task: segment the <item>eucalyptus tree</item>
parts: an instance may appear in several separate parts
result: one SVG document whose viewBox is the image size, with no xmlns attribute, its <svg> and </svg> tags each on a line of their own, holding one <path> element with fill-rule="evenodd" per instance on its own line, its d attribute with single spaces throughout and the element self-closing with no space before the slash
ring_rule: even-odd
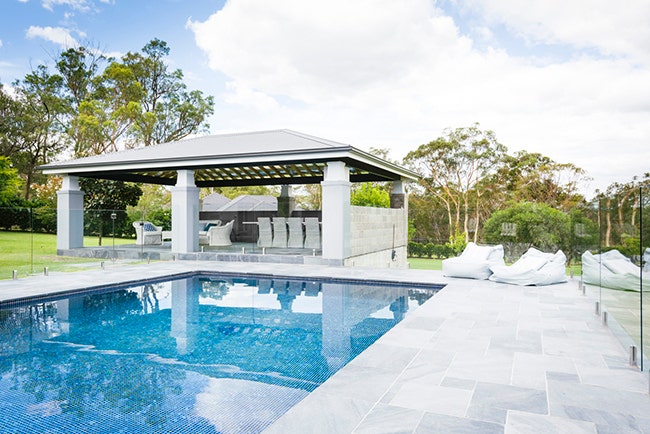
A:
<svg viewBox="0 0 650 434">
<path fill-rule="evenodd" d="M 74 130 L 78 145 L 75 149 L 75 155 L 80 156 L 97 155 L 134 146 L 132 139 L 132 131 L 137 121 L 142 115 L 141 99 L 143 94 L 140 84 L 134 80 L 134 75 L 130 69 L 119 63 L 113 62 L 106 67 L 102 73 L 93 80 L 95 88 L 91 96 L 82 101 L 78 108 L 77 114 L 71 124 Z"/>
<path fill-rule="evenodd" d="M 449 238 L 464 232 L 466 241 L 469 240 L 470 231 L 474 231 L 474 239 L 478 236 L 475 228 L 479 227 L 482 216 L 480 211 L 490 186 L 484 182 L 495 173 L 507 150 L 505 146 L 498 142 L 493 131 L 480 131 L 478 123 L 468 127 L 445 130 L 444 135 L 408 153 L 404 160 L 405 164 L 421 174 L 420 184 L 426 193 L 436 198 L 445 208 L 447 215 Z M 470 229 L 470 220 L 473 224 Z"/>
<path fill-rule="evenodd" d="M 61 53 L 55 63 L 56 70 L 52 77 L 58 78 L 59 86 L 57 92 L 64 103 L 64 134 L 73 156 L 83 157 L 181 139 L 191 134 L 200 133 L 208 129 L 208 117 L 213 113 L 214 101 L 212 96 L 204 96 L 201 91 L 188 89 L 180 69 L 169 71 L 166 61 L 169 49 L 164 41 L 154 39 L 143 48 L 141 53 L 128 53 L 120 59 L 107 58 L 98 50 L 87 47 L 70 48 Z M 88 210 L 106 209 L 119 211 L 136 204 L 142 192 L 138 186 L 115 182 L 95 180 L 86 180 L 81 184 L 86 194 L 85 205 Z M 105 216 L 97 211 L 95 221 L 90 221 L 88 229 L 101 236 L 104 232 Z M 118 212 L 118 224 L 122 226 L 121 216 L 126 214 Z"/>
<path fill-rule="evenodd" d="M 61 77 L 62 85 L 59 93 L 65 97 L 70 118 L 67 133 L 76 157 L 85 156 L 182 139 L 189 135 L 203 132 L 210 128 L 207 120 L 214 110 L 214 100 L 212 96 L 205 96 L 200 90 L 189 90 L 183 80 L 183 72 L 179 69 L 170 72 L 164 58 L 170 53 L 166 42 L 154 38 L 143 48 L 141 53 L 128 53 L 119 60 L 107 58 L 96 50 L 86 47 L 71 48 L 61 53 L 56 63 L 57 75 Z"/>
<path fill-rule="evenodd" d="M 644 198 L 650 191 L 650 173 L 645 173 L 642 177 L 634 176 L 631 181 L 626 183 L 614 182 L 607 187 L 604 192 L 598 191 L 596 199 L 598 203 L 599 222 L 603 233 L 603 242 L 605 247 L 624 244 L 626 242 L 633 243 L 637 241 L 644 224 L 641 220 L 641 207 L 645 207 Z"/>
<path fill-rule="evenodd" d="M 500 183 L 504 194 L 502 198 L 505 201 L 510 200 L 543 203 L 566 212 L 585 202 L 585 198 L 579 193 L 580 188 L 589 180 L 584 170 L 571 163 L 559 163 L 539 153 L 532 153 L 521 150 L 512 155 L 504 155 L 503 164 L 497 172 L 495 182 Z"/>
<path fill-rule="evenodd" d="M 153 144 L 179 140 L 191 134 L 207 131 L 209 127 L 207 120 L 214 111 L 214 97 L 205 95 L 199 90 L 188 90 L 187 86 L 183 81 L 183 73 L 179 68 L 170 72 L 164 58 L 169 55 L 170 50 L 165 41 L 154 39 L 142 48 L 142 53 L 127 53 L 122 59 L 122 64 L 131 70 L 135 79 L 141 86 L 143 93 L 140 101 L 143 111 L 142 116 L 137 119 L 134 130 L 135 137 L 146 146 Z"/>
</svg>

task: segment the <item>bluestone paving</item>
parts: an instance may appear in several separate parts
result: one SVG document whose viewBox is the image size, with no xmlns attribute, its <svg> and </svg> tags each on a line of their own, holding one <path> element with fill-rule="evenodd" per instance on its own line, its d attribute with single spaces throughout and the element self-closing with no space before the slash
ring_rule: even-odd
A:
<svg viewBox="0 0 650 434">
<path fill-rule="evenodd" d="M 329 277 L 441 284 L 446 286 L 267 429 L 267 433 L 478 433 L 530 433 L 534 432 L 601 433 L 649 432 L 650 426 L 650 396 L 648 392 L 648 373 L 628 364 L 627 348 L 594 311 L 594 300 L 579 291 L 575 281 L 543 287 L 524 287 L 484 281 L 444 278 L 439 271 L 331 267 L 316 265 L 195 261 L 170 261 L 116 266 L 110 263 L 105 268 L 72 273 L 60 273 L 0 282 L 0 302 L 72 290 L 199 271 L 242 273 L 294 277 Z"/>
</svg>

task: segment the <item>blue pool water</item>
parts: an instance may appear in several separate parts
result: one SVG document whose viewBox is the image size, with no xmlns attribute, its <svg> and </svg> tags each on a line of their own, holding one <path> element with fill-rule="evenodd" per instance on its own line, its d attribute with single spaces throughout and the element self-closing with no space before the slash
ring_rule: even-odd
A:
<svg viewBox="0 0 650 434">
<path fill-rule="evenodd" d="M 14 305 L 0 310 L 0 433 L 256 433 L 264 429 L 433 294 L 436 290 L 339 282 L 257 279 L 214 275 L 152 283 L 31 304 Z"/>
</svg>

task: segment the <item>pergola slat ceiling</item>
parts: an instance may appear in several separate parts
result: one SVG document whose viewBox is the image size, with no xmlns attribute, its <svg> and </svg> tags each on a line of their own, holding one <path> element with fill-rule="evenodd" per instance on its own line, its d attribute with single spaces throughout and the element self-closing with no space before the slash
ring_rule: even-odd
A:
<svg viewBox="0 0 650 434">
<path fill-rule="evenodd" d="M 195 184 L 200 187 L 294 184 L 308 184 L 323 181 L 324 171 L 328 161 L 343 161 L 349 168 L 351 182 L 378 181 L 391 181 L 401 179 L 417 179 L 417 174 L 346 145 L 288 130 L 276 130 L 259 132 L 203 137 L 64 162 L 51 163 L 40 167 L 45 174 L 67 174 L 75 176 L 169 185 L 176 185 L 177 170 L 189 169 L 194 171 Z"/>
<path fill-rule="evenodd" d="M 296 184 L 307 183 L 315 178 L 323 178 L 324 163 L 315 164 L 313 163 L 306 164 L 272 165 L 239 167 L 214 167 L 195 170 L 195 180 L 197 185 L 202 184 L 201 186 L 216 186 L 223 183 L 237 181 L 243 184 L 256 182 L 278 180 L 284 183 L 291 183 Z M 148 178 L 167 179 L 171 185 L 175 182 L 176 176 L 176 171 L 156 171 L 154 172 L 139 172 L 140 176 Z M 350 170 L 353 177 L 356 174 L 361 174 L 362 172 L 354 168 Z"/>
</svg>

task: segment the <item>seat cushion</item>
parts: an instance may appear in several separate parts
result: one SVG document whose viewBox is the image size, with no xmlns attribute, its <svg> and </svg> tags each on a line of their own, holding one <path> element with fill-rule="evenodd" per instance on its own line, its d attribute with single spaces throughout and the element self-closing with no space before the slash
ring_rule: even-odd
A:
<svg viewBox="0 0 650 434">
<path fill-rule="evenodd" d="M 145 223 L 142 228 L 143 228 L 143 231 L 148 232 L 156 232 L 157 230 L 157 228 L 151 223 Z"/>
</svg>

